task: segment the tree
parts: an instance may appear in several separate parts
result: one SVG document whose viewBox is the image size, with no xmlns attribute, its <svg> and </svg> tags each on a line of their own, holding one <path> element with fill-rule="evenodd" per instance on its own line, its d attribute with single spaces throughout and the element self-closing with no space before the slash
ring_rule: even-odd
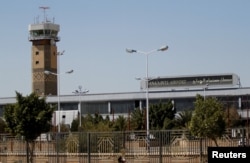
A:
<svg viewBox="0 0 250 163">
<path fill-rule="evenodd" d="M 175 118 L 176 111 L 174 108 L 171 100 L 170 99 L 167 103 L 163 103 L 161 102 L 157 104 L 150 105 L 149 113 L 149 117 L 150 127 L 152 129 L 169 129 L 173 127 L 174 126 L 173 122 L 174 116 Z"/>
<path fill-rule="evenodd" d="M 183 111 L 182 111 L 178 113 L 177 114 L 174 121 L 175 127 L 176 128 L 184 129 L 188 129 L 188 127 L 190 123 L 192 116 L 192 112 L 193 114 L 192 110 L 185 110 Z"/>
<path fill-rule="evenodd" d="M 96 124 L 97 124 L 104 121 L 104 120 L 101 114 L 97 113 L 94 114 L 93 123 Z"/>
<path fill-rule="evenodd" d="M 194 114 L 192 116 L 189 128 L 192 134 L 193 135 L 202 138 L 202 137 L 206 137 L 214 141 L 216 145 L 217 146 L 218 146 L 217 142 L 217 138 L 222 136 L 225 130 L 225 124 L 223 108 L 222 104 L 214 97 L 209 97 L 205 99 L 200 95 L 197 95 L 196 97 Z"/>
<path fill-rule="evenodd" d="M 241 117 L 240 116 L 236 108 L 235 107 L 231 107 L 226 109 L 225 110 L 224 115 L 226 123 L 226 126 L 230 128 L 234 127 L 238 127 L 242 125 L 241 123 L 242 123 Z"/>
<path fill-rule="evenodd" d="M 0 119 L 0 133 L 6 133 L 6 128 L 7 126 L 5 121 L 1 118 Z"/>
<path fill-rule="evenodd" d="M 127 119 L 123 117 L 125 116 L 123 116 L 119 115 L 117 119 L 115 121 L 113 125 L 114 130 L 117 131 L 125 131 L 127 128 Z"/>
<path fill-rule="evenodd" d="M 70 130 L 70 125 L 63 123 L 61 124 L 60 125 L 60 131 L 63 132 L 69 132 Z"/>
<path fill-rule="evenodd" d="M 75 132 L 79 130 L 79 118 L 77 118 L 72 121 L 70 130 L 71 132 Z"/>
<path fill-rule="evenodd" d="M 146 119 L 144 118 L 146 118 L 145 115 L 145 111 L 140 109 L 141 108 L 136 108 L 131 114 L 131 129 L 134 130 L 141 130 L 146 129 L 145 126 Z"/>
<path fill-rule="evenodd" d="M 95 115 L 88 114 L 84 117 L 82 117 L 82 123 L 81 130 L 84 131 L 111 131 L 112 129 L 111 123 L 108 117 L 105 118 L 105 119 L 98 113 L 93 114 Z"/>
<path fill-rule="evenodd" d="M 54 111 L 54 107 L 53 107 L 49 104 L 47 104 L 45 99 L 44 97 L 40 97 L 34 93 L 32 93 L 29 95 L 25 97 L 20 93 L 16 92 L 16 98 L 17 102 L 15 104 L 11 104 L 7 105 L 4 109 L 4 117 L 6 121 L 8 131 L 9 131 L 14 135 L 19 136 L 23 136 L 26 143 L 27 161 L 27 163 L 33 163 L 33 154 L 35 142 L 34 142 L 37 137 L 41 135 L 41 133 L 47 132 L 50 130 L 51 124 L 52 115 Z"/>
</svg>

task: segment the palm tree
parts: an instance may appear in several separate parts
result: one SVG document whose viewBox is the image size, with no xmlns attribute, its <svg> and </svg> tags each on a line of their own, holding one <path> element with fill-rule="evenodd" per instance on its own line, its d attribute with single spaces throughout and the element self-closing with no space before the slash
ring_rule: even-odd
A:
<svg viewBox="0 0 250 163">
<path fill-rule="evenodd" d="M 122 116 L 119 115 L 119 116 L 115 121 L 113 126 L 115 131 L 125 131 L 127 128 L 127 119 Z"/>
<path fill-rule="evenodd" d="M 169 129 L 173 128 L 173 120 L 175 116 L 176 112 L 176 111 L 174 108 L 171 100 L 167 101 L 169 102 L 164 103 L 160 102 L 155 104 L 150 105 L 149 115 L 150 129 Z"/>
<path fill-rule="evenodd" d="M 188 129 L 188 127 L 192 117 L 192 112 L 193 114 L 192 110 L 183 110 L 185 111 L 178 112 L 176 116 L 174 121 L 175 127 L 175 128 L 182 129 Z"/>
<path fill-rule="evenodd" d="M 140 109 L 141 108 L 136 108 L 131 114 L 131 121 L 130 119 L 131 129 L 134 130 L 141 130 L 145 129 L 145 122 L 146 118 L 145 115 L 145 111 Z"/>
</svg>

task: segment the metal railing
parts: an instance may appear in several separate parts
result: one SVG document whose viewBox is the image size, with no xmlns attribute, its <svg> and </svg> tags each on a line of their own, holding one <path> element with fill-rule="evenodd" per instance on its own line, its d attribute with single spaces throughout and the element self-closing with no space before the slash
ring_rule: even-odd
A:
<svg viewBox="0 0 250 163">
<path fill-rule="evenodd" d="M 181 161 L 192 163 L 199 162 L 202 160 L 206 161 L 207 147 L 215 146 L 214 142 L 206 138 L 202 138 L 202 139 L 194 137 L 186 130 L 165 130 L 163 131 L 150 131 L 150 151 L 147 147 L 147 136 L 146 131 L 111 132 L 87 132 L 65 133 L 47 133 L 46 138 L 40 139 L 39 138 L 35 141 L 34 162 L 37 163 L 55 163 L 78 162 L 82 163 L 117 162 L 117 158 L 122 155 L 126 158 L 127 162 L 131 163 L 134 162 L 167 163 L 183 160 Z M 0 162 L 5 163 L 13 162 L 20 163 L 26 163 L 26 148 L 24 140 L 21 138 L 12 137 L 8 135 L 0 135 Z M 224 136 L 218 139 L 217 142 L 220 146 L 224 146 L 231 147 L 243 145 L 250 145 L 248 135 L 243 129 L 228 129 Z"/>
</svg>

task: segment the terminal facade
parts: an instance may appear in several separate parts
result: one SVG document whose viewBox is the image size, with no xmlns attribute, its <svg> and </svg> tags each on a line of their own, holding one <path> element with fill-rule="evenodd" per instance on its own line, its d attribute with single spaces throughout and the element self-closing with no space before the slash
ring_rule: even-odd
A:
<svg viewBox="0 0 250 163">
<path fill-rule="evenodd" d="M 197 93 L 205 97 L 216 97 L 221 101 L 225 109 L 236 108 L 238 111 L 242 119 L 248 123 L 249 115 L 250 87 L 240 87 L 239 77 L 235 74 L 217 74 L 215 75 L 201 75 L 169 77 L 162 77 L 149 81 L 148 89 L 149 91 L 149 104 L 153 104 L 161 102 L 163 103 L 170 100 L 172 101 L 177 112 L 180 112 L 187 109 L 194 109 L 194 104 Z M 83 116 L 96 113 L 100 114 L 104 117 L 109 116 L 111 120 L 120 115 L 126 117 L 130 116 L 130 113 L 136 108 L 146 109 L 145 83 L 141 82 L 141 91 L 133 92 L 107 93 L 83 94 L 75 95 L 77 94 L 61 95 L 59 99 L 57 95 L 52 95 L 46 96 L 47 102 L 56 105 L 60 102 L 60 110 L 57 110 L 55 115 L 52 121 L 55 126 L 59 123 L 71 124 L 72 120 L 76 118 L 79 113 Z M 0 98 L 0 116 L 4 115 L 3 114 L 4 105 L 16 103 L 15 97 L 9 98 Z"/>
</svg>

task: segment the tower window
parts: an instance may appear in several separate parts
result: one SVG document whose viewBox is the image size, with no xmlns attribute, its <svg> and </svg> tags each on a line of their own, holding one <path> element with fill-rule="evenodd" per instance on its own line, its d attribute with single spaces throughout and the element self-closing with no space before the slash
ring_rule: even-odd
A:
<svg viewBox="0 0 250 163">
<path fill-rule="evenodd" d="M 39 61 L 36 61 L 36 64 L 39 64 Z"/>
<path fill-rule="evenodd" d="M 36 51 L 36 55 L 39 55 L 39 51 Z"/>
</svg>

